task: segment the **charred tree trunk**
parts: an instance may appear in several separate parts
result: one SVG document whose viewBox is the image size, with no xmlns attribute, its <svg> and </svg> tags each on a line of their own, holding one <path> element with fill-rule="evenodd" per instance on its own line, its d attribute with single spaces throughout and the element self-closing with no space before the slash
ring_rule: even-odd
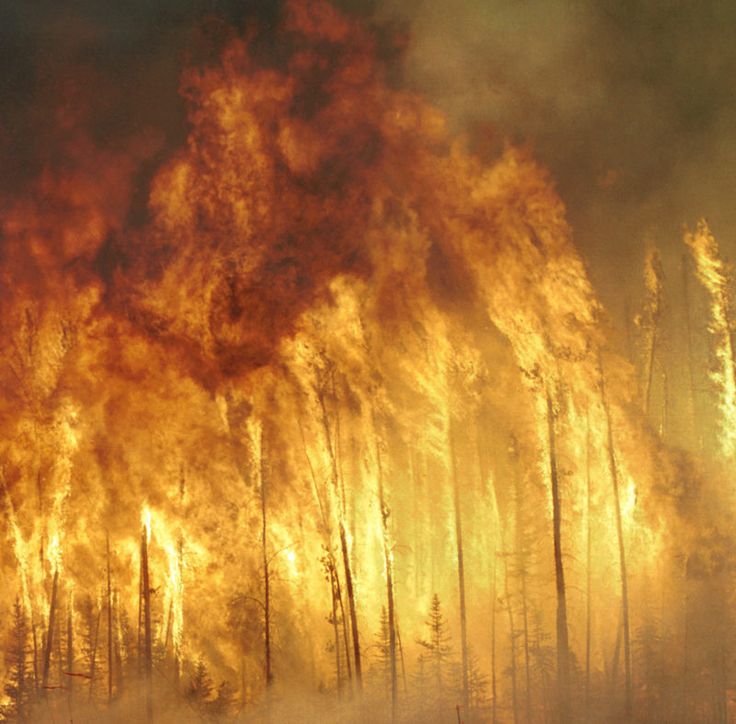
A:
<svg viewBox="0 0 736 724">
<path fill-rule="evenodd" d="M 174 633 L 173 647 L 174 659 L 174 685 L 175 691 L 179 691 L 180 686 L 181 666 L 181 650 L 182 632 L 180 629 L 178 636 Z M 180 533 L 177 543 L 177 557 L 178 579 L 178 584 L 181 588 L 180 594 L 183 596 L 183 576 L 184 572 L 183 553 L 184 549 L 182 536 Z M 183 598 L 181 604 L 183 607 Z"/>
<path fill-rule="evenodd" d="M 335 581 L 335 574 L 332 562 L 328 557 L 327 564 L 331 592 L 332 620 L 334 639 L 335 660 L 336 674 L 336 685 L 339 696 L 342 691 L 342 678 L 340 633 L 338 619 L 337 595 Z"/>
<path fill-rule="evenodd" d="M 338 514 L 338 529 L 344 570 L 346 591 L 350 618 L 353 648 L 355 678 L 358 692 L 362 692 L 362 675 L 361 654 L 352 571 L 345 521 L 346 513 L 345 507 L 346 501 L 340 483 L 340 478 L 335 446 L 333 442 L 328 416 L 324 390 L 318 389 L 317 396 L 321 413 L 321 421 L 325 436 L 328 454 L 330 458 L 332 483 L 337 502 Z"/>
<path fill-rule="evenodd" d="M 341 550 L 343 561 L 345 579 L 346 591 L 348 602 L 352 636 L 355 677 L 357 686 L 359 693 L 362 689 L 362 677 L 361 652 L 354 590 L 352 572 L 346 531 L 344 521 L 341 519 L 339 523 L 339 531 Z"/>
<path fill-rule="evenodd" d="M 109 531 L 106 536 L 106 602 L 107 624 L 107 683 L 108 705 L 112 702 L 113 688 L 113 624 L 111 574 Z"/>
<path fill-rule="evenodd" d="M 633 711 L 633 691 L 631 665 L 631 646 L 627 572 L 620 499 L 618 467 L 616 461 L 610 410 L 606 396 L 602 365 L 600 363 L 600 391 L 607 429 L 607 449 L 609 466 L 613 489 L 621 584 L 623 635 L 625 686 L 625 715 L 630 718 Z"/>
<path fill-rule="evenodd" d="M 392 722 L 397 720 L 398 691 L 397 650 L 395 614 L 392 555 L 389 542 L 388 519 L 390 512 L 385 501 L 380 446 L 376 436 L 376 448 L 378 491 L 382 530 L 384 561 L 386 572 L 386 577 L 388 612 L 389 642 L 389 655 L 391 680 Z"/>
<path fill-rule="evenodd" d="M 331 551 L 330 553 L 330 560 L 334 576 L 335 584 L 335 592 L 337 597 L 337 601 L 340 611 L 340 617 L 342 622 L 343 636 L 343 642 L 345 650 L 345 656 L 348 682 L 352 681 L 352 669 L 350 655 L 350 643 L 348 627 L 348 617 L 346 616 L 337 564 Z"/>
<path fill-rule="evenodd" d="M 172 631 L 173 611 L 173 595 L 172 595 L 167 613 L 163 649 L 163 658 L 166 660 L 168 653 L 169 642 L 171 638 Z"/>
<path fill-rule="evenodd" d="M 531 705 L 531 682 L 529 641 L 527 586 L 527 572 L 526 547 L 523 534 L 524 522 L 522 515 L 521 497 L 523 493 L 519 477 L 518 465 L 515 465 L 514 478 L 515 531 L 516 545 L 516 563 L 520 586 L 522 614 L 525 674 L 525 718 L 528 723 L 530 719 L 532 710 Z M 514 455 L 514 460 L 518 461 L 518 456 Z"/>
<path fill-rule="evenodd" d="M 261 537 L 264 583 L 264 641 L 265 675 L 266 687 L 270 689 L 273 679 L 271 657 L 271 634 L 270 583 L 270 576 L 268 550 L 267 501 L 266 485 L 268 476 L 266 454 L 264 447 L 263 433 L 261 430 L 259 463 L 261 518 L 262 526 Z"/>
<path fill-rule="evenodd" d="M 352 682 L 352 670 L 350 652 L 350 638 L 348 630 L 348 618 L 345 613 L 341 584 L 336 562 L 332 547 L 332 535 L 333 531 L 331 523 L 332 519 L 329 504 L 330 499 L 328 494 L 324 503 L 323 502 L 316 476 L 307 448 L 303 427 L 299 419 L 299 427 L 305 455 L 313 484 L 313 488 L 324 530 L 326 556 L 331 578 L 334 583 L 332 595 L 340 609 L 343 632 L 343 640 L 345 648 L 345 657 L 348 681 Z M 339 651 L 335 654 L 339 657 Z"/>
<path fill-rule="evenodd" d="M 117 672 L 117 679 L 115 689 L 116 696 L 120 696 L 124 686 L 123 655 L 123 646 L 122 642 L 119 594 L 117 590 L 113 590 L 113 611 L 115 624 L 114 631 L 114 655 L 115 669 Z"/>
<path fill-rule="evenodd" d="M 395 620 L 396 641 L 397 643 L 399 658 L 401 666 L 403 689 L 405 697 L 408 693 L 408 687 L 405 663 L 404 653 L 398 621 Z"/>
<path fill-rule="evenodd" d="M 458 580 L 460 611 L 461 645 L 462 673 L 463 703 L 465 715 L 469 716 L 469 662 L 467 632 L 466 598 L 464 560 L 460 486 L 457 467 L 455 444 L 451 420 L 448 426 L 451 471 L 453 487 L 454 509 L 458 570 Z"/>
<path fill-rule="evenodd" d="M 148 555 L 148 532 L 147 527 L 143 526 L 141 538 L 141 578 L 143 621 L 144 653 L 144 659 L 143 663 L 146 701 L 146 715 L 148 723 L 153 721 L 152 661 L 152 639 L 151 616 L 151 591 Z"/>
<path fill-rule="evenodd" d="M 518 697 L 517 691 L 516 644 L 516 632 L 514 626 L 513 612 L 509 585 L 508 564 L 505 560 L 505 591 L 506 607 L 509 624 L 510 646 L 511 660 L 510 671 L 512 687 L 512 703 L 514 724 L 518 724 L 519 720 Z"/>
<path fill-rule="evenodd" d="M 42 688 L 45 694 L 48 689 L 49 676 L 51 660 L 51 653 L 53 649 L 53 636 L 56 625 L 56 613 L 58 585 L 58 566 L 54 573 L 52 585 L 52 592 L 49 611 L 49 616 L 47 634 L 45 644 L 42 674 Z"/>
<path fill-rule="evenodd" d="M 558 701 L 560 717 L 563 722 L 570 721 L 570 692 L 568 627 L 565 582 L 561 538 L 561 523 L 562 519 L 560 498 L 556 443 L 555 414 L 551 395 L 547 391 L 547 415 L 550 477 L 553 513 L 553 533 L 557 608 L 556 619 L 557 651 Z"/>
<path fill-rule="evenodd" d="M 494 549 L 493 556 L 492 571 L 491 594 L 491 682 L 492 704 L 492 723 L 496 724 L 497 720 L 497 683 L 496 640 L 496 569 L 497 565 L 496 556 L 496 552 Z"/>
<path fill-rule="evenodd" d="M 591 637 L 592 623 L 591 619 L 592 609 L 591 599 L 592 587 L 591 573 L 592 557 L 591 510 L 592 510 L 591 497 L 591 475 L 590 462 L 591 446 L 590 423 L 588 418 L 586 430 L 586 547 L 586 610 L 585 677 L 585 704 L 586 716 L 590 719 L 590 680 L 591 658 Z"/>
<path fill-rule="evenodd" d="M 70 592 L 68 601 L 67 612 L 66 649 L 66 669 L 68 682 L 66 682 L 68 698 L 68 705 L 70 716 L 73 722 L 73 716 L 72 716 L 74 700 L 74 648 L 73 625 L 73 597 Z"/>
<path fill-rule="evenodd" d="M 37 626 L 35 622 L 33 612 L 31 612 L 32 641 L 33 649 L 33 664 L 34 692 L 38 697 L 39 689 L 38 648 L 39 650 L 38 641 Z"/>
<path fill-rule="evenodd" d="M 89 691 L 88 695 L 90 702 L 93 698 L 94 690 L 94 683 L 96 678 L 97 668 L 97 653 L 98 647 L 100 626 L 102 613 L 102 607 L 99 606 L 96 619 L 92 645 L 92 649 L 90 653 L 90 660 L 89 675 L 90 679 L 89 684 Z"/>
</svg>

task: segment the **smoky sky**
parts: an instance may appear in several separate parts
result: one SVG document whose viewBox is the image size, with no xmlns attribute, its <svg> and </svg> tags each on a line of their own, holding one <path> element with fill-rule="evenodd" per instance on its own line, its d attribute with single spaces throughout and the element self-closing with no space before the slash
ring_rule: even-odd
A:
<svg viewBox="0 0 736 724">
<path fill-rule="evenodd" d="M 418 88 L 431 95 L 461 129 L 478 122 L 491 122 L 506 139 L 529 144 L 548 167 L 567 206 L 577 242 L 589 264 L 592 280 L 614 312 L 641 286 L 641 263 L 646 241 L 660 244 L 671 267 L 682 251 L 682 225 L 693 226 L 702 215 L 709 220 L 728 257 L 736 251 L 734 196 L 736 189 L 736 4 L 723 0 L 704 2 L 565 0 L 514 2 L 507 0 L 464 0 L 460 2 L 386 0 L 385 9 L 411 17 L 412 36 L 406 78 Z"/>
<path fill-rule="evenodd" d="M 400 76 L 402 84 L 424 93 L 443 109 L 459 133 L 487 125 L 495 129 L 499 145 L 506 140 L 529 145 L 548 168 L 568 209 L 576 241 L 589 265 L 593 281 L 614 314 L 640 285 L 642 253 L 647 239 L 663 246 L 666 259 L 679 257 L 682 226 L 707 216 L 728 257 L 736 255 L 736 42 L 736 5 L 729 0 L 697 1 L 509 0 L 342 0 L 338 5 L 375 23 L 408 29 L 409 40 Z M 0 134 L 5 188 L 42 167 L 50 151 L 50 123 L 42 100 L 48 93 L 68 94 L 73 105 L 75 91 L 64 86 L 65 69 L 95 97 L 94 133 L 112 143 L 127 133 L 153 126 L 172 148 L 186 135 L 185 110 L 177 92 L 182 63 L 208 55 L 201 27 L 209 26 L 209 36 L 256 25 L 265 54 L 279 52 L 269 45 L 269 31 L 277 22 L 282 3 L 263 0 L 174 0 L 114 2 L 97 0 L 13 2 L 0 6 Z"/>
</svg>

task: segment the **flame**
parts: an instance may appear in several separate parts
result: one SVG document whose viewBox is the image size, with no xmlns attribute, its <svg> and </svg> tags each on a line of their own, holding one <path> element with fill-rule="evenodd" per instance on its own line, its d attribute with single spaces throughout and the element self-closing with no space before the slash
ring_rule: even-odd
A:
<svg viewBox="0 0 736 724">
<path fill-rule="evenodd" d="M 150 544 L 151 540 L 152 528 L 151 521 L 152 523 L 152 514 L 151 510 L 148 505 L 144 505 L 141 509 L 141 516 L 140 518 L 142 527 L 146 537 L 146 543 Z"/>
<path fill-rule="evenodd" d="M 47 559 L 52 569 L 55 574 L 61 572 L 62 556 L 62 552 L 60 540 L 58 533 L 54 533 L 51 538 L 47 550 Z"/>
<path fill-rule="evenodd" d="M 732 338 L 731 299 L 729 289 L 729 280 L 727 270 L 719 255 L 719 248 L 705 221 L 701 221 L 694 232 L 687 232 L 684 238 L 685 244 L 689 247 L 694 260 L 697 276 L 710 297 L 710 331 L 714 339 L 715 356 L 717 361 L 716 369 L 711 372 L 711 378 L 717 390 L 720 415 L 719 443 L 724 457 L 731 459 L 736 453 L 736 359 L 734 352 Z"/>
<path fill-rule="evenodd" d="M 148 151 L 132 141 L 114 153 L 98 147 L 79 129 L 20 200 L 7 200 L 0 274 L 0 444 L 7 531 L 5 613 L 17 586 L 38 638 L 42 617 L 50 611 L 48 569 L 69 592 L 78 669 L 94 631 L 82 617 L 85 596 L 108 611 L 111 653 L 101 644 L 87 695 L 63 699 L 78 717 L 100 718 L 111 693 L 118 712 L 143 719 L 138 692 L 141 649 L 135 621 L 145 597 L 151 610 L 156 696 L 162 719 L 214 712 L 227 696 L 179 701 L 201 655 L 215 679 L 235 686 L 238 706 L 262 704 L 264 717 L 282 721 L 289 691 L 319 691 L 320 708 L 333 693 L 338 719 L 352 718 L 348 706 L 374 706 L 380 720 L 388 693 L 371 669 L 380 609 L 389 606 L 407 684 L 397 715 L 423 721 L 426 610 L 437 593 L 457 655 L 470 667 L 478 698 L 492 666 L 499 712 L 512 710 L 514 676 L 527 669 L 534 688 L 527 720 L 557 719 L 556 678 L 550 649 L 558 644 L 558 569 L 565 568 L 570 660 L 584 661 L 587 608 L 592 609 L 590 663 L 593 694 L 624 676 L 611 665 L 623 603 L 624 556 L 630 581 L 631 630 L 660 626 L 652 640 L 676 647 L 687 630 L 692 680 L 717 681 L 723 669 L 701 629 L 722 599 L 720 560 L 729 561 L 728 518 L 734 507 L 715 483 L 728 473 L 653 435 L 629 362 L 616 353 L 596 295 L 548 174 L 526 152 L 509 146 L 490 161 L 473 152 L 473 138 L 454 138 L 443 115 L 422 98 L 388 82 L 387 37 L 327 3 L 290 1 L 273 30 L 280 51 L 266 62 L 255 29 L 229 39 L 213 62 L 186 70 L 180 86 L 189 112 L 188 142 L 141 164 Z M 736 383 L 727 268 L 706 225 L 685 236 L 709 299 L 723 459 L 736 453 Z M 669 291 L 655 251 L 645 260 L 645 346 L 652 364 L 667 366 L 667 350 L 654 354 L 654 330 Z M 655 583 L 688 602 L 665 620 L 647 611 Z M 33 699 L 40 719 L 63 715 L 55 694 Z M 142 534 L 148 559 L 149 590 L 139 581 Z M 634 668 L 642 700 L 657 683 Z M 709 718 L 713 691 L 708 689 L 696 714 Z M 619 693 L 599 706 L 616 719 Z M 142 179 L 151 177 L 146 209 L 139 201 Z M 60 651 L 48 648 L 55 677 Z M 552 541 L 554 520 L 559 524 L 560 552 Z M 689 576 L 671 573 L 687 559 Z"/>
</svg>

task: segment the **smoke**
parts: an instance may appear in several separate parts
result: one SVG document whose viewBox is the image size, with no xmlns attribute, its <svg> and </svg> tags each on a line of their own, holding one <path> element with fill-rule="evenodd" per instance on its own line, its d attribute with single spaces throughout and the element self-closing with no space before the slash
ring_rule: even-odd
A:
<svg viewBox="0 0 736 724">
<path fill-rule="evenodd" d="M 572 622 L 582 621 L 583 519 L 604 531 L 596 554 L 597 667 L 607 666 L 620 599 L 609 572 L 618 560 L 608 468 L 618 466 L 633 598 L 648 601 L 648 580 L 660 554 L 672 566 L 702 517 L 721 526 L 719 512 L 688 505 L 689 461 L 670 454 L 636 408 L 633 369 L 603 346 L 602 310 L 573 241 L 561 198 L 545 170 L 506 139 L 533 146 L 558 179 L 597 281 L 634 269 L 639 233 L 690 208 L 678 200 L 697 173 L 689 150 L 711 143 L 689 104 L 681 79 L 667 80 L 657 48 L 641 28 L 658 26 L 658 11 L 604 11 L 599 5 L 347 3 L 347 15 L 327 3 L 132 4 L 124 12 L 104 3 L 7 7 L 8 59 L 20 68 L 7 75 L 0 143 L 9 160 L 2 192 L 0 427 L 3 490 L 15 524 L 4 564 L 30 570 L 30 595 L 39 626 L 49 608 L 47 555 L 50 539 L 62 551 L 65 576 L 90 595 L 100 586 L 107 532 L 113 549 L 108 559 L 121 600 L 116 604 L 116 643 L 130 671 L 141 660 L 125 617 L 141 603 L 136 591 L 141 507 L 152 517 L 148 556 L 160 592 L 153 614 L 162 671 L 181 664 L 168 646 L 167 622 L 184 627 L 187 675 L 202 655 L 221 676 L 237 682 L 243 703 L 252 703 L 268 682 L 261 659 L 263 588 L 273 579 L 274 651 L 279 686 L 340 689 L 341 647 L 325 648 L 339 553 L 346 581 L 352 565 L 362 634 L 369 641 L 385 594 L 384 571 L 394 570 L 407 651 L 426 633 L 416 603 L 436 591 L 454 602 L 461 518 L 464 526 L 470 631 L 485 634 L 497 553 L 516 545 L 514 563 L 535 576 L 535 591 L 529 594 L 540 636 L 551 631 L 548 470 L 559 454 Z M 728 100 L 695 114 L 711 130 L 728 114 Z M 593 446 L 595 490 L 586 497 L 582 451 Z M 521 601 L 521 579 L 506 566 L 505 595 L 511 619 L 511 597 Z M 617 462 L 603 457 L 613 422 Z M 611 414 L 600 407 L 602 361 Z M 675 45 L 683 17 L 664 30 Z M 573 624 L 571 640 L 582 651 L 581 630 Z M 681 578 L 660 576 L 673 592 Z"/>
<path fill-rule="evenodd" d="M 498 137 L 531 144 L 536 154 L 552 171 L 595 285 L 607 306 L 621 319 L 624 297 L 637 294 L 646 238 L 658 240 L 670 261 L 680 257 L 681 227 L 706 216 L 731 257 L 736 251 L 733 204 L 736 95 L 733 88 L 736 54 L 731 38 L 736 18 L 736 9 L 726 0 L 707 3 L 630 2 L 618 3 L 595 0 L 524 2 L 465 0 L 451 5 L 433 1 L 397 2 L 386 0 L 380 4 L 384 14 L 404 16 L 412 27 L 405 80 L 432 97 L 461 130 L 479 123 L 493 125 Z"/>
</svg>

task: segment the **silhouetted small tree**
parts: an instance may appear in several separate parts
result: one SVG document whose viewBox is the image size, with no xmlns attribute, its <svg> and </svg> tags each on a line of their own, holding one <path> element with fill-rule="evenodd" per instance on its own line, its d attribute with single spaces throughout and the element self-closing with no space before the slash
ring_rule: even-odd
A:
<svg viewBox="0 0 736 724">
<path fill-rule="evenodd" d="M 203 712 L 205 708 L 210 701 L 213 689 L 213 683 L 206 666 L 200 658 L 196 663 L 189 682 L 185 692 L 185 697 L 192 706 L 199 711 Z"/>
<path fill-rule="evenodd" d="M 453 651 L 446 621 L 442 612 L 441 604 L 438 595 L 434 594 L 425 624 L 427 632 L 427 638 L 416 641 L 422 648 L 418 668 L 422 675 L 423 681 L 419 682 L 421 689 L 425 689 L 436 710 L 442 707 L 449 692 L 452 675 L 452 667 Z"/>
<path fill-rule="evenodd" d="M 4 719 L 23 721 L 27 721 L 30 695 L 30 688 L 29 671 L 27 666 L 28 656 L 28 626 L 20 599 L 16 598 L 13 608 L 12 619 L 12 626 L 6 650 L 6 664 L 8 668 L 8 678 L 3 691 L 10 701 L 0 708 L 0 715 Z"/>
<path fill-rule="evenodd" d="M 386 607 L 382 607 L 378 630 L 374 640 L 373 650 L 374 650 L 375 671 L 380 679 L 381 685 L 386 693 L 390 693 L 391 678 L 390 629 Z"/>
</svg>

